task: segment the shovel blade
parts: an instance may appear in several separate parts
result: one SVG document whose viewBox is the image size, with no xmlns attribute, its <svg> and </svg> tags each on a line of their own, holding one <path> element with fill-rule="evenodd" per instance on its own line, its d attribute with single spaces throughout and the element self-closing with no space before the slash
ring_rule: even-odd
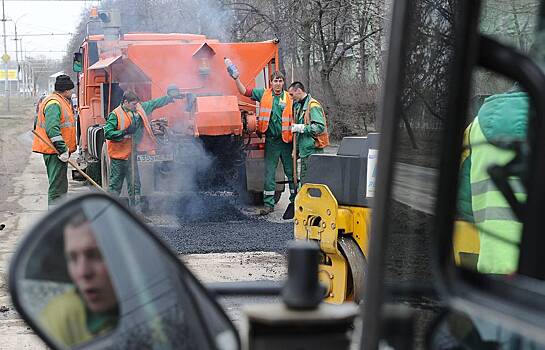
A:
<svg viewBox="0 0 545 350">
<path fill-rule="evenodd" d="M 290 202 L 285 211 L 283 215 L 283 219 L 285 220 L 289 220 L 294 218 L 294 203 L 292 202 Z"/>
</svg>

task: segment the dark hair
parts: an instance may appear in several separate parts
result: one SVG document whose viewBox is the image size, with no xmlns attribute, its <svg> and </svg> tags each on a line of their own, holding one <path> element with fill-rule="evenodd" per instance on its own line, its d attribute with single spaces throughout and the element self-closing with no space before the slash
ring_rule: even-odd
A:
<svg viewBox="0 0 545 350">
<path fill-rule="evenodd" d="M 78 227 L 82 225 L 87 222 L 88 222 L 88 219 L 84 213 L 83 210 L 80 209 L 72 215 L 68 221 L 65 226 L 65 230 L 68 227 Z"/>
<path fill-rule="evenodd" d="M 285 77 L 283 73 L 279 71 L 274 71 L 271 75 L 270 81 L 273 81 L 275 79 L 281 79 L 285 81 Z"/>
<path fill-rule="evenodd" d="M 300 89 L 304 92 L 305 92 L 305 88 L 303 84 L 304 83 L 298 82 L 300 81 L 295 81 L 290 85 L 288 89 L 294 88 L 292 89 Z"/>
<path fill-rule="evenodd" d="M 129 102 L 138 101 L 140 100 L 138 96 L 137 96 L 135 92 L 128 90 L 123 93 L 122 102 L 126 101 Z"/>
</svg>

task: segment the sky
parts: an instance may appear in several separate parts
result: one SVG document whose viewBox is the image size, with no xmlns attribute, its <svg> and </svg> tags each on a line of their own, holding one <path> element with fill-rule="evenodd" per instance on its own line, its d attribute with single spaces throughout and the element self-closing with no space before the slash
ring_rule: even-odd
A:
<svg viewBox="0 0 545 350">
<path fill-rule="evenodd" d="M 65 55 L 70 35 L 57 35 L 25 36 L 25 34 L 60 34 L 73 33 L 79 21 L 81 12 L 93 6 L 98 6 L 101 1 L 77 1 L 73 0 L 55 1 L 44 0 L 40 1 L 18 0 L 3 0 L 6 20 L 6 39 L 8 55 L 15 61 L 14 21 L 16 23 L 18 36 L 22 39 L 22 48 L 26 55 L 32 57 L 43 56 L 60 59 Z M 0 41 L 0 53 L 4 53 L 3 41 Z"/>
</svg>

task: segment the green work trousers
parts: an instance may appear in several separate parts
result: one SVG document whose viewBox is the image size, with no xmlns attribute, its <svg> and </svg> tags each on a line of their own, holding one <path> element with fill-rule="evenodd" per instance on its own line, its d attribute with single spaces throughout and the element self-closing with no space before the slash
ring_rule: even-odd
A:
<svg viewBox="0 0 545 350">
<path fill-rule="evenodd" d="M 130 158 L 126 160 L 111 159 L 110 164 L 109 184 L 108 189 L 108 193 L 114 194 L 118 196 L 121 192 L 124 180 L 127 179 L 127 191 L 129 195 L 129 198 L 134 198 L 135 195 L 139 197 L 141 186 L 140 179 L 137 161 L 134 166 L 135 170 L 134 178 L 135 180 L 134 190 L 135 190 L 133 194 L 132 177 L 132 167 Z"/>
<path fill-rule="evenodd" d="M 61 161 L 56 154 L 44 154 L 43 156 L 46 167 L 48 178 L 49 185 L 48 192 L 48 207 L 50 208 L 62 197 L 66 195 L 68 189 L 67 168 L 67 163 Z"/>
<path fill-rule="evenodd" d="M 264 199 L 265 206 L 274 207 L 275 203 L 276 177 L 276 170 L 279 158 L 281 160 L 285 174 L 288 178 L 290 191 L 290 201 L 294 201 L 295 197 L 295 193 L 293 181 L 292 143 L 287 143 L 283 142 L 282 138 L 273 138 L 267 137 L 265 144 L 265 166 Z"/>
</svg>

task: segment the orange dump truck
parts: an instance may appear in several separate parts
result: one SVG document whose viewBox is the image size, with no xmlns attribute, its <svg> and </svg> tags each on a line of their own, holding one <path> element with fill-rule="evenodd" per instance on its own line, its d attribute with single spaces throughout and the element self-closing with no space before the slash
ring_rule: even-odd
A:
<svg viewBox="0 0 545 350">
<path fill-rule="evenodd" d="M 270 72 L 278 67 L 278 49 L 276 41 L 241 43 L 224 43 L 209 39 L 202 35 L 181 34 L 134 33 L 110 36 L 105 31 L 105 35 L 89 35 L 82 45 L 79 52 L 74 55 L 74 69 L 78 74 L 78 161 L 106 188 L 108 183 L 109 160 L 102 128 L 109 113 L 120 104 L 123 90 L 134 90 L 142 101 L 164 96 L 170 84 L 176 84 L 187 97 L 154 111 L 149 117 L 160 148 L 152 154 L 139 153 L 137 157 L 142 187 L 142 196 L 178 194 L 186 191 L 234 188 L 243 196 L 256 204 L 262 199 L 264 176 L 264 140 L 255 135 L 257 108 L 256 103 L 239 94 L 235 84 L 226 72 L 224 57 L 228 57 L 238 66 L 243 83 L 250 87 L 268 87 Z M 279 166 L 276 179 L 281 182 L 285 177 Z M 278 184 L 277 199 L 285 186 Z"/>
</svg>

